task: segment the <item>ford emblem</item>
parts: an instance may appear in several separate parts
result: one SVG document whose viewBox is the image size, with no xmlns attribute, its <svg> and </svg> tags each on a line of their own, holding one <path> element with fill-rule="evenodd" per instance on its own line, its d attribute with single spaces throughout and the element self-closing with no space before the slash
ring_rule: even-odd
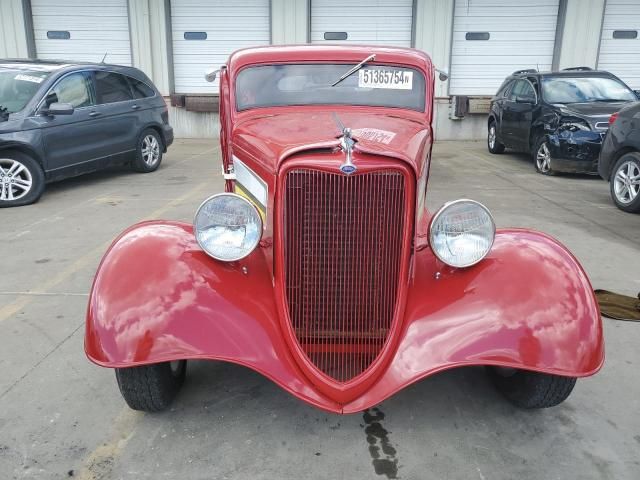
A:
<svg viewBox="0 0 640 480">
<path fill-rule="evenodd" d="M 349 175 L 353 173 L 358 169 L 355 165 L 346 163 L 340 166 L 340 171 L 346 175 Z"/>
</svg>

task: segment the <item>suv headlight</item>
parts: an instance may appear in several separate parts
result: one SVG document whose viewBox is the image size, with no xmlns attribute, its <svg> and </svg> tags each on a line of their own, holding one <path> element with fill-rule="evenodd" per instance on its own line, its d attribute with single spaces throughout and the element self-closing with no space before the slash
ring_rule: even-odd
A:
<svg viewBox="0 0 640 480">
<path fill-rule="evenodd" d="M 592 129 L 586 121 L 579 118 L 571 117 L 564 117 L 560 119 L 559 125 L 559 129 L 564 130 L 568 130 L 572 132 L 575 132 L 580 130 L 585 131 L 589 131 Z"/>
<path fill-rule="evenodd" d="M 222 193 L 210 197 L 201 204 L 196 213 L 194 221 L 194 234 L 199 245 L 206 253 L 215 259 L 229 262 L 239 260 L 249 255 L 257 246 L 261 238 L 262 230 L 262 220 L 255 206 L 242 196 L 231 193 Z"/>
<path fill-rule="evenodd" d="M 486 207 L 478 202 L 466 199 L 461 199 L 444 204 L 434 216 L 431 222 L 429 234 L 431 248 L 438 259 L 450 266 L 459 268 L 472 266 L 482 260 L 489 252 L 493 244 L 495 233 L 495 223 L 490 213 Z"/>
</svg>

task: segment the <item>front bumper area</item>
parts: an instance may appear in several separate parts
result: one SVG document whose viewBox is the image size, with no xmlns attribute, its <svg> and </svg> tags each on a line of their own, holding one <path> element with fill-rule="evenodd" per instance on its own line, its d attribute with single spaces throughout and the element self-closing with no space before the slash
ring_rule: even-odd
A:
<svg viewBox="0 0 640 480">
<path fill-rule="evenodd" d="M 377 404 L 403 388 L 423 378 L 449 368 L 477 365 L 496 365 L 575 377 L 592 375 L 601 367 L 604 357 L 601 316 L 589 280 L 573 256 L 554 239 L 536 232 L 515 229 L 498 231 L 492 251 L 481 263 L 466 269 L 443 268 L 428 247 L 415 252 L 405 311 L 397 330 L 397 344 L 384 367 L 374 373 L 376 379 L 362 394 L 344 404 L 322 393 L 300 368 L 295 354 L 285 340 L 280 324 L 273 281 L 262 247 L 236 264 L 224 264 L 209 258 L 197 245 L 190 224 L 157 221 L 143 223 L 130 228 L 113 243 L 100 265 L 89 300 L 86 324 L 85 351 L 90 360 L 104 367 L 119 368 L 186 359 L 209 359 L 236 363 L 259 372 L 296 397 L 320 409 L 338 413 L 356 413 Z"/>
<path fill-rule="evenodd" d="M 549 135 L 549 145 L 551 156 L 551 167 L 553 171 L 568 173 L 597 173 L 598 169 L 598 161 L 604 133 L 589 131 L 581 131 L 573 132 L 566 130 L 561 132 Z"/>
</svg>

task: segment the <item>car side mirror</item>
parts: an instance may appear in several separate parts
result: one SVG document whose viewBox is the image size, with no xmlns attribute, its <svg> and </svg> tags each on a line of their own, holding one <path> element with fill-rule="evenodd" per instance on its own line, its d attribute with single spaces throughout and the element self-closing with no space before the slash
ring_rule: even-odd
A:
<svg viewBox="0 0 640 480">
<path fill-rule="evenodd" d="M 535 103 L 535 99 L 534 97 L 526 96 L 521 96 L 519 95 L 515 97 L 515 102 L 518 103 L 529 104 L 533 104 Z"/>
<path fill-rule="evenodd" d="M 435 68 L 435 71 L 439 73 L 439 79 L 440 81 L 444 81 L 448 80 L 449 76 L 448 73 L 442 70 Z"/>
<path fill-rule="evenodd" d="M 640 90 L 634 90 L 634 94 L 635 93 L 637 98 L 640 99 Z"/>
<path fill-rule="evenodd" d="M 63 103 L 55 102 L 50 105 L 46 108 L 41 111 L 44 115 L 54 116 L 59 115 L 72 115 L 74 112 L 74 108 L 71 104 L 67 103 Z"/>
<path fill-rule="evenodd" d="M 204 77 L 207 82 L 212 83 L 215 81 L 220 70 L 215 68 L 211 68 L 206 70 Z"/>
</svg>

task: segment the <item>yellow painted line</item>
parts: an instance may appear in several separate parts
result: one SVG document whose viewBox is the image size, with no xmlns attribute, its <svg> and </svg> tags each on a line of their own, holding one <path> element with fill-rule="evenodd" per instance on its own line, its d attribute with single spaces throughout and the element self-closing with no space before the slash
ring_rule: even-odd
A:
<svg viewBox="0 0 640 480">
<path fill-rule="evenodd" d="M 22 295 L 18 297 L 12 302 L 0 308 L 0 322 L 4 321 L 16 314 L 23 309 L 36 298 L 33 294 L 41 294 L 49 291 L 60 284 L 85 267 L 95 262 L 96 258 L 104 253 L 111 243 L 111 240 L 98 246 L 79 258 L 69 266 L 47 280 L 30 290 L 31 295 Z M 146 220 L 158 218 L 175 207 L 197 195 L 199 195 L 210 182 L 202 182 L 185 194 L 168 202 L 163 206 L 153 211 L 141 220 Z"/>
<path fill-rule="evenodd" d="M 107 442 L 101 444 L 86 457 L 82 468 L 76 478 L 83 480 L 95 480 L 111 478 L 111 469 L 115 461 L 122 452 L 131 438 L 133 437 L 138 421 L 144 414 L 125 408 L 117 416 L 113 422 L 113 434 Z"/>
</svg>

